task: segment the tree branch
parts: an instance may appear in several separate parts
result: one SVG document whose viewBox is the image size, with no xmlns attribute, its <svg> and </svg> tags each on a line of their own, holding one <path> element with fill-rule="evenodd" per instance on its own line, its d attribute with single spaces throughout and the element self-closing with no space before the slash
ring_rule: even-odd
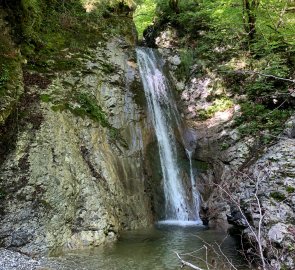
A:
<svg viewBox="0 0 295 270">
<path fill-rule="evenodd" d="M 237 70 L 235 71 L 221 71 L 224 72 L 230 73 L 244 74 L 257 75 L 267 77 L 274 78 L 274 79 L 286 81 L 291 83 L 295 83 L 295 80 L 289 79 L 284 78 L 273 75 L 263 73 L 255 71 L 247 70 Z"/>
<path fill-rule="evenodd" d="M 175 253 L 183 265 L 185 265 L 192 268 L 192 269 L 199 270 L 203 270 L 203 269 L 196 266 L 188 262 L 184 261 L 176 251 L 175 252 Z"/>
</svg>

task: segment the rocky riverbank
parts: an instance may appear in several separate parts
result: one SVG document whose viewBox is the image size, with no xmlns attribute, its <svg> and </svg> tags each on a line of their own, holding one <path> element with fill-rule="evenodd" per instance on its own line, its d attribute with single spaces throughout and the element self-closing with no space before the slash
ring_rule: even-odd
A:
<svg viewBox="0 0 295 270">
<path fill-rule="evenodd" d="M 0 269 L 9 270 L 17 270 L 15 269 L 22 270 L 33 270 L 37 269 L 41 270 L 41 269 L 45 270 L 45 268 L 42 268 L 41 265 L 40 261 L 32 259 L 31 257 L 15 252 L 1 248 L 0 251 Z"/>
</svg>

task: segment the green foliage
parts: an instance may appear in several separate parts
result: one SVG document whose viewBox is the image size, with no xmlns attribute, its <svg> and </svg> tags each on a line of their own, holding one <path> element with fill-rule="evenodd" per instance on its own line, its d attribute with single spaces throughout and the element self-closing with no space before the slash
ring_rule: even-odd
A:
<svg viewBox="0 0 295 270">
<path fill-rule="evenodd" d="M 110 125 L 108 121 L 105 113 L 102 109 L 97 103 L 96 99 L 95 99 L 84 93 L 82 93 L 77 96 L 77 102 L 78 102 L 80 106 L 79 107 L 75 107 L 69 106 L 70 110 L 74 113 L 78 115 L 86 115 L 95 121 L 99 123 L 104 127 L 110 127 Z"/>
<path fill-rule="evenodd" d="M 168 20 L 169 22 L 179 26 L 188 33 L 193 33 L 196 29 L 200 28 L 201 23 L 204 19 L 204 16 L 200 16 L 200 10 L 198 1 L 192 0 L 178 0 L 178 6 L 177 11 L 169 2 L 171 1 L 156 0 L 157 6 L 157 16 L 162 20 Z"/>
<path fill-rule="evenodd" d="M 283 194 L 277 191 L 273 192 L 270 193 L 270 197 L 271 197 L 276 200 L 276 201 L 281 202 L 286 199 L 286 196 Z"/>
<path fill-rule="evenodd" d="M 49 102 L 53 103 L 52 109 L 55 111 L 59 111 L 68 110 L 74 114 L 78 116 L 84 117 L 86 116 L 98 123 L 104 127 L 111 128 L 111 126 L 107 119 L 107 115 L 103 110 L 97 103 L 96 98 L 89 95 L 85 93 L 71 93 L 71 97 L 55 98 L 47 94 L 40 95 L 41 101 L 45 102 Z"/>
<path fill-rule="evenodd" d="M 283 129 L 283 124 L 288 118 L 292 114 L 292 110 L 277 110 L 279 109 L 272 110 L 268 108 L 261 104 L 256 104 L 252 102 L 241 103 L 241 115 L 235 119 L 235 123 L 239 126 L 239 130 L 241 134 L 245 136 L 250 135 L 261 135 L 261 131 L 264 131 L 264 133 L 270 132 L 271 136 L 264 135 L 265 142 L 268 142 L 274 138 L 272 136 L 278 135 Z"/>
<path fill-rule="evenodd" d="M 194 167 L 197 168 L 199 172 L 204 172 L 208 170 L 209 166 L 209 164 L 207 162 L 194 160 L 193 163 L 194 161 Z"/>
<path fill-rule="evenodd" d="M 285 81 L 278 81 L 277 79 L 268 77 L 261 76 L 258 74 L 254 74 L 256 75 L 249 76 L 245 83 L 244 87 L 249 97 L 253 99 L 262 96 L 269 98 L 269 93 L 276 92 L 287 93 L 288 85 Z M 252 69 L 264 74 L 271 75 L 283 78 L 288 78 L 291 72 L 290 67 L 287 62 L 287 57 L 281 54 L 277 53 L 271 53 L 257 59 L 252 59 L 249 65 Z"/>
<path fill-rule="evenodd" d="M 233 101 L 226 97 L 222 97 L 214 100 L 212 105 L 210 106 L 205 110 L 199 110 L 198 113 L 198 118 L 204 120 L 205 120 L 213 116 L 215 113 L 220 111 L 221 112 L 226 110 L 233 106 Z"/>
<path fill-rule="evenodd" d="M 102 67 L 102 71 L 106 74 L 110 74 L 114 72 L 115 70 L 115 69 L 114 65 L 112 65 L 106 62 L 102 62 L 100 63 Z"/>
<path fill-rule="evenodd" d="M 40 94 L 40 98 L 42 102 L 51 102 L 52 101 L 52 97 L 51 99 L 50 95 L 46 94 L 42 94 L 41 96 Z"/>
<path fill-rule="evenodd" d="M 103 110 L 97 103 L 96 99 L 84 93 L 83 93 L 76 95 L 76 100 L 79 104 L 79 106 L 72 106 L 70 103 L 66 104 L 66 108 L 70 110 L 73 113 L 78 116 L 83 116 L 85 115 L 97 122 L 102 126 L 108 128 L 110 137 L 113 142 L 119 141 L 121 145 L 127 148 L 128 146 L 127 142 L 123 139 L 121 135 L 119 130 L 111 126 L 112 125 L 108 122 L 106 113 Z"/>
<path fill-rule="evenodd" d="M 43 18 L 43 1 L 41 0 L 22 0 L 21 2 L 23 18 L 22 28 L 24 36 L 26 37 L 28 41 L 34 40 L 37 41 L 38 37 L 37 33 L 41 26 Z"/>
<path fill-rule="evenodd" d="M 266 74 L 272 75 L 284 78 L 289 76 L 290 69 L 287 65 L 287 56 L 281 53 L 268 53 L 268 54 L 256 61 L 256 64 L 253 59 L 252 64 L 255 67 L 259 68 L 260 71 Z"/>
<path fill-rule="evenodd" d="M 128 146 L 127 142 L 123 139 L 121 135 L 119 130 L 113 127 L 109 122 L 107 118 L 107 114 L 105 112 L 97 102 L 96 98 L 86 93 L 71 93 L 71 97 L 67 97 L 59 98 L 51 96 L 47 94 L 42 94 L 40 97 L 41 101 L 47 103 L 49 102 L 53 104 L 52 109 L 54 111 L 62 111 L 67 110 L 77 116 L 82 117 L 87 117 L 98 123 L 103 127 L 107 128 L 109 133 L 110 139 L 114 142 L 118 141 L 123 147 L 127 148 Z"/>
<path fill-rule="evenodd" d="M 156 14 L 156 4 L 155 0 L 144 0 L 142 4 L 138 5 L 134 14 L 133 18 L 138 34 L 140 40 L 143 36 L 143 32 L 147 27 L 153 23 L 154 18 Z"/>
<path fill-rule="evenodd" d="M 4 93 L 4 90 L 3 89 L 5 85 L 9 79 L 10 78 L 9 74 L 9 70 L 7 66 L 3 64 L 0 67 L 0 95 L 1 97 Z"/>
<path fill-rule="evenodd" d="M 119 33 L 126 32 L 126 28 L 131 29 L 130 23 L 131 18 L 124 16 L 118 17 L 117 15 L 123 11 L 125 16 L 135 6 L 133 1 L 121 1 L 117 0 L 111 1 L 92 0 L 94 1 L 74 0 L 61 1 L 55 0 L 22 0 L 19 13 L 21 18 L 21 30 L 18 34 L 22 40 L 21 46 L 22 54 L 30 58 L 34 58 L 34 63 L 43 62 L 51 56 L 55 60 L 61 64 L 62 55 L 65 48 L 72 52 L 76 52 L 86 47 L 97 46 L 97 40 L 102 41 Z M 66 65 L 69 61 L 63 61 Z M 124 22 L 129 19 L 128 23 Z"/>
<path fill-rule="evenodd" d="M 21 83 L 19 76 L 20 66 L 18 62 L 13 58 L 5 58 L 0 56 L 0 62 L 1 60 L 0 69 L 0 121 L 0 125 L 5 123 L 6 120 L 10 114 L 13 110 L 22 92 L 22 89 L 18 87 Z"/>
<path fill-rule="evenodd" d="M 6 194 L 7 195 L 5 191 L 1 188 L 0 189 L 0 200 L 5 198 Z"/>
<path fill-rule="evenodd" d="M 261 1 L 258 11 L 258 16 L 257 25 L 258 33 L 263 35 L 264 39 L 269 45 L 274 47 L 278 47 L 283 45 L 283 43 L 293 46 L 295 45 L 294 36 L 294 27 L 295 25 L 294 14 L 288 12 L 282 13 L 283 9 L 290 7 L 295 4 L 291 1 L 283 0 L 285 1 L 270 0 L 268 1 Z M 280 15 L 283 14 L 283 16 Z"/>
<path fill-rule="evenodd" d="M 180 55 L 181 63 L 178 67 L 176 71 L 176 76 L 180 79 L 184 79 L 188 78 L 190 74 L 190 70 L 192 66 L 195 62 L 196 57 L 195 52 L 195 50 L 188 48 L 187 49 L 183 49 L 180 51 Z"/>
<path fill-rule="evenodd" d="M 287 192 L 290 193 L 294 193 L 295 192 L 295 188 L 291 186 L 287 186 L 286 189 Z"/>
<path fill-rule="evenodd" d="M 230 144 L 226 142 L 225 142 L 220 145 L 220 149 L 223 151 L 228 149 L 230 146 Z"/>
<path fill-rule="evenodd" d="M 255 12 L 256 22 L 255 28 L 256 30 L 256 36 L 254 42 L 249 43 L 243 13 L 243 1 L 239 0 L 179 0 L 179 12 L 177 13 L 171 8 L 168 0 L 154 0 L 157 4 L 157 12 L 155 18 L 159 21 L 168 21 L 193 38 L 200 38 L 200 30 L 211 30 L 203 37 L 211 39 L 211 53 L 214 46 L 230 45 L 234 48 L 248 46 L 250 47 L 252 53 L 265 55 L 270 52 L 285 51 L 290 53 L 295 51 L 295 42 L 294 38 L 295 26 L 294 13 L 286 11 L 292 6 L 292 2 L 287 0 L 278 1 L 276 0 L 262 1 Z M 203 46 L 201 41 L 199 46 Z"/>
</svg>

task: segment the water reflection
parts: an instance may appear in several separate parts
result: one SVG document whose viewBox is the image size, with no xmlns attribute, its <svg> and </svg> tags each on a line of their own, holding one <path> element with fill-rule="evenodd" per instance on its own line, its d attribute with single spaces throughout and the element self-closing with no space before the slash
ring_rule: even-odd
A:
<svg viewBox="0 0 295 270">
<path fill-rule="evenodd" d="M 238 254 L 235 241 L 230 237 L 225 238 L 225 234 L 217 231 L 209 230 L 203 227 L 179 227 L 159 225 L 152 229 L 123 233 L 121 239 L 116 243 L 108 246 L 100 247 L 89 250 L 77 251 L 71 252 L 62 257 L 52 260 L 59 263 L 61 269 L 70 270 L 150 270 L 173 270 L 180 269 L 181 265 L 174 252 L 183 253 L 188 253 L 202 248 L 203 244 L 199 237 L 205 240 L 209 245 L 215 242 L 222 243 L 221 247 L 223 252 L 232 260 L 235 265 L 239 265 L 243 264 L 242 258 Z M 217 255 L 208 253 L 208 259 L 210 264 L 212 260 L 216 260 Z M 205 250 L 202 250 L 196 254 L 205 260 Z M 195 263 L 194 258 L 186 255 L 185 259 Z M 237 268 L 242 270 L 249 269 L 244 266 L 238 266 Z M 205 268 L 204 262 L 201 266 Z M 218 269 L 222 269 L 221 265 Z M 229 269 L 228 267 L 223 269 Z"/>
</svg>

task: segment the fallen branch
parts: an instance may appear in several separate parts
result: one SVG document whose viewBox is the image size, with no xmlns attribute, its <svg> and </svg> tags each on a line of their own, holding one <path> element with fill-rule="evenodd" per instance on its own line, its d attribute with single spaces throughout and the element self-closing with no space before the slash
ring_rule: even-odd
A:
<svg viewBox="0 0 295 270">
<path fill-rule="evenodd" d="M 181 262 L 183 266 L 184 265 L 196 270 L 203 270 L 203 269 L 196 266 L 188 262 L 184 261 L 176 251 L 175 252 L 175 253 Z"/>
<path fill-rule="evenodd" d="M 214 252 L 216 256 L 216 258 L 219 258 L 221 254 L 221 257 L 226 260 L 225 261 L 224 263 L 226 263 L 229 268 L 227 269 L 231 269 L 238 270 L 230 260 L 224 253 L 221 248 L 221 246 L 224 241 L 228 236 L 227 234 L 226 236 L 220 244 L 219 245 L 216 241 L 215 244 L 218 248 L 218 250 L 215 249 L 214 245 L 210 244 L 200 237 L 196 235 L 195 236 L 199 239 L 205 244 L 204 246 L 207 252 L 207 245 L 210 249 L 210 250 Z M 206 255 L 206 259 L 207 261 L 207 257 Z M 207 267 L 209 270 L 208 266 Z M 218 251 L 219 249 L 219 253 Z"/>
<path fill-rule="evenodd" d="M 265 259 L 263 253 L 262 241 L 261 236 L 261 227 L 258 228 L 258 232 L 256 232 L 254 226 L 251 225 L 241 208 L 239 203 L 235 200 L 231 194 L 219 185 L 217 185 L 230 199 L 235 204 L 243 218 L 251 232 L 255 239 L 258 246 L 259 257 L 261 261 L 262 267 L 263 270 L 266 270 Z M 259 219 L 259 226 L 261 226 L 264 215 L 261 215 Z M 255 199 L 259 201 L 257 196 L 255 196 Z M 258 205 L 260 208 L 260 203 Z"/>
<path fill-rule="evenodd" d="M 270 170 L 266 170 L 264 171 L 260 170 L 259 174 L 256 179 L 252 179 L 248 174 L 242 172 L 236 171 L 235 173 L 247 178 L 251 181 L 255 181 L 255 188 L 254 197 L 258 208 L 259 214 L 259 219 L 258 226 L 257 230 L 252 223 L 251 225 L 244 213 L 239 202 L 232 194 L 232 193 L 227 190 L 220 185 L 219 184 L 215 184 L 221 191 L 227 195 L 231 202 L 233 202 L 239 211 L 248 228 L 251 232 L 255 240 L 257 246 L 257 255 L 258 255 L 261 262 L 261 266 L 263 270 L 267 270 L 268 266 L 267 265 L 267 261 L 265 257 L 263 252 L 264 250 L 262 242 L 263 242 L 263 239 L 261 231 L 262 231 L 262 223 L 265 216 L 265 212 L 263 215 L 262 207 L 261 203 L 258 197 L 259 187 L 261 181 L 269 178 L 270 174 Z M 266 172 L 268 173 L 264 176 L 260 175 Z"/>
<path fill-rule="evenodd" d="M 217 247 L 218 245 L 219 250 L 222 255 L 226 260 L 229 265 L 235 270 L 238 270 L 229 259 L 224 253 L 221 248 L 221 246 L 216 243 Z"/>
</svg>

